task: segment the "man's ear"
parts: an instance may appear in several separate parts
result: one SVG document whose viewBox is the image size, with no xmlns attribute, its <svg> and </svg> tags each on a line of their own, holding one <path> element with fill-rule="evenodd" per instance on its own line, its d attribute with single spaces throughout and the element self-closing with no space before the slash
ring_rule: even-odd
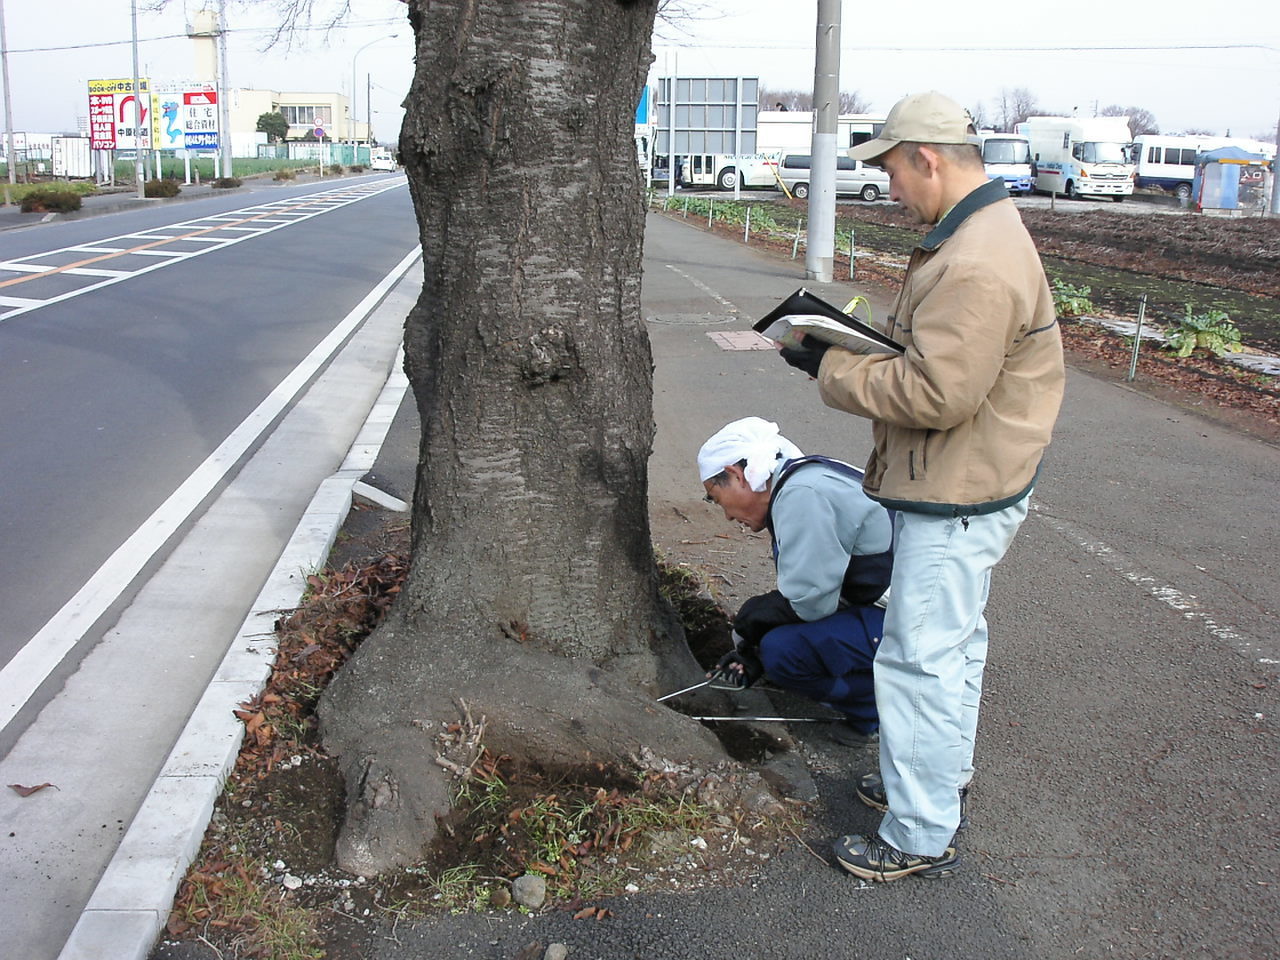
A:
<svg viewBox="0 0 1280 960">
<path fill-rule="evenodd" d="M 724 472 L 732 479 L 746 484 L 744 468 L 737 464 L 730 464 L 725 467 Z"/>
<path fill-rule="evenodd" d="M 936 175 L 942 162 L 941 154 L 924 144 L 916 146 L 917 165 L 920 171 L 928 177 L 932 177 Z"/>
</svg>

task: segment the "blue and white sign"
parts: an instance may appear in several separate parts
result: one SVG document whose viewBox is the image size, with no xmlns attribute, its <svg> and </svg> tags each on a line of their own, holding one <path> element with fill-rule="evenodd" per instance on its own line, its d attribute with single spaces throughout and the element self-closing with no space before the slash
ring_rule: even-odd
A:
<svg viewBox="0 0 1280 960">
<path fill-rule="evenodd" d="M 219 123 L 216 87 L 211 83 L 192 81 L 158 82 L 153 87 L 153 101 L 160 119 L 158 145 L 161 149 L 218 150 L 218 133 Z"/>
</svg>

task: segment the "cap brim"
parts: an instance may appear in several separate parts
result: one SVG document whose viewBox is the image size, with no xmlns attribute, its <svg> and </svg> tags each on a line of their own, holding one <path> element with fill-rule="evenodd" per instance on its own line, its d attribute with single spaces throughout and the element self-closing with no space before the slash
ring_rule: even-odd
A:
<svg viewBox="0 0 1280 960">
<path fill-rule="evenodd" d="M 899 143 L 900 141 L 889 139 L 877 138 L 849 148 L 846 154 L 852 159 L 875 164 L 877 160 Z"/>
</svg>

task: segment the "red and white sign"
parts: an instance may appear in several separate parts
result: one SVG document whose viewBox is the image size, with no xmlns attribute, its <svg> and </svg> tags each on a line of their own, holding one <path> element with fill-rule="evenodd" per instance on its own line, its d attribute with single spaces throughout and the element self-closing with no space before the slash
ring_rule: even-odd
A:
<svg viewBox="0 0 1280 960">
<path fill-rule="evenodd" d="M 132 77 L 112 80 L 92 80 L 87 83 L 90 106 L 90 127 L 91 147 L 95 149 L 150 149 L 157 142 L 158 120 L 153 107 L 149 81 L 141 77 L 138 82 L 140 93 L 135 106 L 134 83 Z"/>
</svg>

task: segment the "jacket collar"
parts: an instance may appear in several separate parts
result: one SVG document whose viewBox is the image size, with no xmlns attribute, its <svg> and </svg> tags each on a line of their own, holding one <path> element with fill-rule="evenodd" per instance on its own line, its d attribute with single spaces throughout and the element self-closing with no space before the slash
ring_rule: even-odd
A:
<svg viewBox="0 0 1280 960">
<path fill-rule="evenodd" d="M 1003 180 L 989 180 L 986 184 L 974 189 L 953 207 L 919 244 L 920 248 L 929 251 L 935 250 L 945 242 L 968 217 L 982 208 L 1008 197 L 1008 192 Z"/>
</svg>

